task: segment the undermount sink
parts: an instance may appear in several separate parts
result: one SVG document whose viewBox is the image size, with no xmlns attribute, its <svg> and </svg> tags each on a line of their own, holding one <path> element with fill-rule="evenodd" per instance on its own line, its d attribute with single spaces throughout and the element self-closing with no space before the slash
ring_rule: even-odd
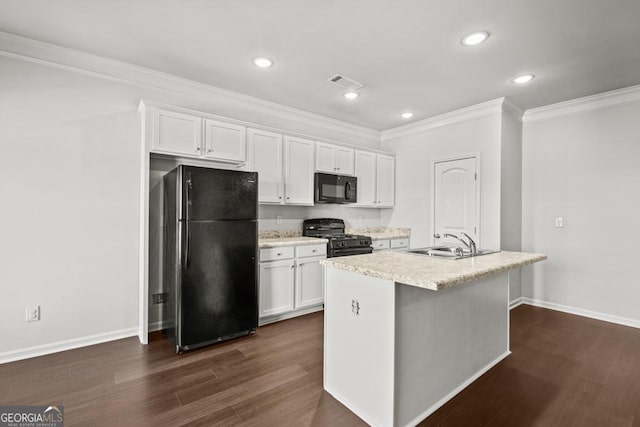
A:
<svg viewBox="0 0 640 427">
<path fill-rule="evenodd" d="M 435 246 L 431 247 L 408 250 L 408 252 L 417 254 L 456 260 L 459 259 L 468 258 L 500 252 L 497 250 L 477 250 L 472 253 L 469 249 L 452 246 Z"/>
</svg>

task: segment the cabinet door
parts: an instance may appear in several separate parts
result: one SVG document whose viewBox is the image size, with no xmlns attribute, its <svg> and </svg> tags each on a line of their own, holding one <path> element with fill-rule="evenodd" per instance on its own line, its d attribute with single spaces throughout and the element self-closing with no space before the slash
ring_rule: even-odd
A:
<svg viewBox="0 0 640 427">
<path fill-rule="evenodd" d="M 284 140 L 285 152 L 284 160 L 285 192 L 285 203 L 289 204 L 308 205 L 313 205 L 314 201 L 313 193 L 314 177 L 314 153 L 315 145 L 314 141 L 285 136 Z"/>
<path fill-rule="evenodd" d="M 320 142 L 316 142 L 316 161 L 315 170 L 321 172 L 332 173 L 336 173 L 335 153 L 336 149 L 335 145 Z"/>
<path fill-rule="evenodd" d="M 294 260 L 285 260 L 265 263 L 260 263 L 260 270 L 259 285 L 260 289 L 259 298 L 259 317 L 264 317 L 288 312 L 294 309 Z"/>
<path fill-rule="evenodd" d="M 318 262 L 325 257 L 310 257 L 297 260 L 296 275 L 295 309 L 299 309 L 323 303 L 324 299 L 323 290 L 323 268 Z"/>
<path fill-rule="evenodd" d="M 395 185 L 395 161 L 394 157 L 382 155 L 377 155 L 377 171 L 376 175 L 377 189 L 377 195 L 376 199 L 378 207 L 394 207 Z"/>
<path fill-rule="evenodd" d="M 191 115 L 158 109 L 153 109 L 152 138 L 152 151 L 171 154 L 193 156 L 200 157 L 202 149 L 202 122 L 201 118 Z"/>
<path fill-rule="evenodd" d="M 369 152 L 357 150 L 355 154 L 355 173 L 357 177 L 357 205 L 372 207 L 376 206 L 376 154 Z"/>
<path fill-rule="evenodd" d="M 205 120 L 205 146 L 206 148 L 205 157 L 225 162 L 238 163 L 242 163 L 246 162 L 246 127 L 223 122 L 209 120 Z"/>
<path fill-rule="evenodd" d="M 337 172 L 340 174 L 351 175 L 355 174 L 354 162 L 355 150 L 349 148 L 337 146 L 335 155 Z"/>
<path fill-rule="evenodd" d="M 282 172 L 283 166 L 282 161 L 283 151 L 282 146 L 283 142 L 282 135 L 275 133 L 252 129 L 248 129 L 248 135 L 249 143 L 252 147 L 253 156 L 252 169 L 258 173 L 258 198 L 260 203 L 283 203 L 283 188 Z"/>
</svg>

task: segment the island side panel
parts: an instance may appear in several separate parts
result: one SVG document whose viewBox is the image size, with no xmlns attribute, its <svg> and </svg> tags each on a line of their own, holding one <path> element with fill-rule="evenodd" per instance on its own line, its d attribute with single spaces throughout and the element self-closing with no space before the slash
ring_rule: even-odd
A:
<svg viewBox="0 0 640 427">
<path fill-rule="evenodd" d="M 392 281 L 375 278 L 325 266 L 325 302 L 324 389 L 366 422 L 375 426 L 392 426 L 393 420 L 394 378 L 395 287 Z"/>
<path fill-rule="evenodd" d="M 396 285 L 396 306 L 395 409 L 394 426 L 414 425 L 426 417 L 450 399 L 469 383 L 509 354 L 509 310 L 509 292 L 508 273 L 505 272 L 465 284 L 440 291 L 431 291 L 400 284 Z"/>
</svg>

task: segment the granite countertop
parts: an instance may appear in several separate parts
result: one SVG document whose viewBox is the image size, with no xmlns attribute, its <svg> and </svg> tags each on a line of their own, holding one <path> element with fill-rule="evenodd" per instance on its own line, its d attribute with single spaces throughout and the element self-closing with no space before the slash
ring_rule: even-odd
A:
<svg viewBox="0 0 640 427">
<path fill-rule="evenodd" d="M 365 255 L 331 258 L 319 261 L 321 264 L 343 270 L 356 272 L 368 276 L 390 280 L 395 282 L 435 291 L 444 289 L 533 263 L 547 259 L 546 255 L 541 254 L 503 251 L 497 253 L 456 260 L 435 258 L 423 255 L 404 252 L 382 251 Z"/>
<path fill-rule="evenodd" d="M 259 249 L 289 246 L 311 245 L 314 244 L 325 244 L 329 241 L 323 238 L 319 238 L 299 236 L 293 237 L 259 237 L 258 242 Z"/>
<path fill-rule="evenodd" d="M 364 228 L 350 228 L 346 229 L 346 234 L 357 234 L 369 236 L 373 240 L 389 239 L 398 238 L 409 238 L 411 233 L 411 228 L 383 227 L 366 227 Z"/>
</svg>

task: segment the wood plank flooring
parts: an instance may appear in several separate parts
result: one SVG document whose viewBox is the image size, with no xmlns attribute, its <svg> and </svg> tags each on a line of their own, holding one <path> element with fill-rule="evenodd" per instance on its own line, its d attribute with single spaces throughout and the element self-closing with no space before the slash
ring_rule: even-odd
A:
<svg viewBox="0 0 640 427">
<path fill-rule="evenodd" d="M 314 314 L 261 327 L 255 335 L 177 356 L 161 334 L 154 334 L 148 346 L 141 346 L 132 338 L 7 364 L 0 365 L 0 405 L 20 404 L 35 405 L 64 404 L 66 425 L 127 426 L 223 425 L 262 426 L 363 426 L 362 421 L 322 389 L 323 313 Z M 640 426 L 640 330 L 528 306 L 521 306 L 511 312 L 511 355 L 420 424 L 424 426 Z"/>
</svg>

